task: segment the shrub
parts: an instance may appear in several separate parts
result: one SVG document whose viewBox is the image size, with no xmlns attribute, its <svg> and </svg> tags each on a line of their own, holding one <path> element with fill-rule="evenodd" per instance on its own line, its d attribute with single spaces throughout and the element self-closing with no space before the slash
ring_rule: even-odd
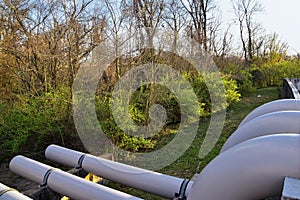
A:
<svg viewBox="0 0 300 200">
<path fill-rule="evenodd" d="M 110 139 L 114 144 L 125 150 L 133 152 L 142 151 L 146 149 L 151 149 L 155 146 L 155 141 L 151 139 L 143 138 L 139 138 L 132 136 L 126 135 L 116 124 L 113 118 L 112 114 L 110 110 L 111 97 L 103 97 L 97 96 L 96 99 L 96 108 L 97 116 L 99 120 L 99 122 L 103 131 Z M 134 109 L 129 111 L 132 111 L 130 112 L 134 119 L 138 119 L 139 122 L 140 118 L 140 111 L 134 110 Z"/>
<path fill-rule="evenodd" d="M 63 87 L 53 92 L 50 92 L 39 97 L 19 96 L 19 99 L 15 102 L 11 104 L 5 103 L 2 102 L 1 106 L 0 127 L 0 141 L 1 139 L 0 147 L 2 151 L 6 153 L 6 157 L 20 153 L 31 153 L 41 151 L 43 151 L 48 142 L 53 142 L 64 143 L 69 136 L 63 134 L 67 125 L 65 123 L 69 116 L 69 105 L 70 91 Z"/>
<path fill-rule="evenodd" d="M 181 119 L 181 114 L 180 109 L 186 109 L 187 113 L 196 111 L 199 115 L 197 116 L 209 116 L 211 112 L 211 108 L 210 95 L 203 77 L 199 75 L 192 75 L 186 73 L 182 76 L 190 82 L 198 99 L 197 105 L 189 98 L 188 91 L 183 88 L 181 91 L 182 98 L 186 98 L 184 102 L 188 105 L 180 105 L 176 96 L 168 88 L 158 85 L 144 85 L 131 94 L 129 105 L 118 104 L 114 111 L 118 116 L 122 116 L 124 112 L 128 112 L 122 121 L 119 122 L 121 127 L 125 127 L 127 131 L 136 131 L 138 126 L 146 126 L 151 122 L 149 116 L 149 108 L 154 104 L 160 104 L 165 108 L 167 117 L 167 126 L 180 123 Z M 146 137 L 142 138 L 128 135 L 118 126 L 114 120 L 111 110 L 112 97 L 110 95 L 96 96 L 96 111 L 101 128 L 114 144 L 126 150 L 134 152 L 148 150 L 153 148 L 156 142 L 154 139 Z M 217 112 L 227 107 L 231 104 L 239 101 L 240 96 L 236 82 L 228 75 L 218 76 L 217 80 L 214 76 L 219 74 L 213 74 L 207 76 L 207 81 L 212 81 L 211 86 L 211 91 L 217 92 L 213 94 L 217 99 L 224 95 L 225 95 L 226 101 L 224 104 L 216 105 L 216 109 L 212 112 Z M 225 94 L 213 89 L 221 86 L 221 84 L 224 84 Z M 191 123 L 197 119 L 189 118 L 188 119 Z M 120 95 L 124 94 L 128 91 L 120 91 Z M 113 101 L 123 101 L 118 98 Z M 177 87 L 181 88 L 180 82 Z M 128 109 L 124 108 L 128 105 Z"/>
</svg>

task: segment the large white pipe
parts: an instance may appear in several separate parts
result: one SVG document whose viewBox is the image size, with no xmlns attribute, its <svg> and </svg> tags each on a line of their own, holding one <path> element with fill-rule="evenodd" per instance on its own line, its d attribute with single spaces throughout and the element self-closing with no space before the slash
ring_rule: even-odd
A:
<svg viewBox="0 0 300 200">
<path fill-rule="evenodd" d="M 45 154 L 47 158 L 53 161 L 69 166 L 74 167 L 78 166 L 78 162 L 81 157 L 81 167 L 86 171 L 116 182 L 157 195 L 170 199 L 176 198 L 176 193 L 180 194 L 180 191 L 184 191 L 187 195 L 193 183 L 191 180 L 186 187 L 187 188 L 183 188 L 184 184 L 183 184 L 186 180 L 179 178 L 135 167 L 115 162 L 79 152 L 55 145 L 50 145 L 46 150 Z"/>
<path fill-rule="evenodd" d="M 23 156 L 15 156 L 11 161 L 9 166 L 11 171 L 35 182 L 40 183 L 45 183 L 52 190 L 61 194 L 68 196 L 72 199 L 81 200 L 141 200 L 141 199 L 119 191 L 111 189 L 95 183 L 86 180 L 63 171 L 57 169 L 53 170 L 53 168 L 49 166 L 30 159 Z"/>
<path fill-rule="evenodd" d="M 284 111 L 291 110 L 300 111 L 300 99 L 284 99 L 282 100 L 278 100 L 267 103 L 262 105 L 255 109 L 245 117 L 242 121 L 239 126 L 240 127 L 249 121 L 261 115 L 273 112 L 280 111 Z"/>
<path fill-rule="evenodd" d="M 20 193 L 16 190 L 8 187 L 8 186 L 5 185 L 0 183 L 0 200 L 32 200 L 32 199 Z"/>
<path fill-rule="evenodd" d="M 265 136 L 248 140 L 233 147 L 218 156 L 206 166 L 198 176 L 189 193 L 188 200 L 194 200 L 198 199 L 209 200 L 243 200 L 264 199 L 273 196 L 280 195 L 283 186 L 284 176 L 300 178 L 300 135 L 296 134 L 280 134 L 276 135 Z"/>
<path fill-rule="evenodd" d="M 233 146 L 238 144 L 242 142 L 253 138 L 262 136 L 267 135 L 285 133 L 300 133 L 300 111 L 281 111 L 277 112 L 274 112 L 262 115 L 252 120 L 240 127 L 230 136 L 221 149 L 221 153 L 225 151 Z"/>
</svg>

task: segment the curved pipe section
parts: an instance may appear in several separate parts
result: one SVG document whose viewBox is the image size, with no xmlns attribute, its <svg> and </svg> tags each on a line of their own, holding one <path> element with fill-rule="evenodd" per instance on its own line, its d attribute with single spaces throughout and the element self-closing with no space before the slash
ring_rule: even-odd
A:
<svg viewBox="0 0 300 200">
<path fill-rule="evenodd" d="M 300 178 L 300 135 L 294 134 L 279 134 L 277 135 L 265 136 L 248 140 L 233 147 L 218 156 L 211 162 L 207 166 L 198 176 L 194 184 L 191 189 L 190 194 L 187 199 L 192 200 L 202 199 L 209 200 L 245 200 L 262 199 L 280 194 L 282 190 L 284 177 L 288 176 L 291 177 Z"/>
<path fill-rule="evenodd" d="M 283 79 L 283 86 L 282 86 L 284 91 L 283 91 L 284 93 L 284 97 L 287 98 L 300 99 L 300 96 L 299 92 L 296 87 L 292 82 L 292 80 L 295 81 L 295 80 L 287 78 Z M 297 79 L 295 83 L 299 81 Z"/>
<path fill-rule="evenodd" d="M 119 163 L 104 159 L 94 156 L 55 145 L 50 145 L 46 150 L 45 154 L 46 158 L 59 163 L 72 167 L 82 167 L 86 171 L 116 182 L 138 189 L 154 194 L 170 199 L 174 199 L 182 190 L 182 186 L 187 180 L 154 172 L 147 170 Z M 191 180 L 186 187 L 185 194 L 187 194 L 191 187 L 193 183 Z"/>
<path fill-rule="evenodd" d="M 280 111 L 278 112 L 274 112 L 262 115 L 252 120 L 240 127 L 230 136 L 221 149 L 221 153 L 222 153 L 233 146 L 238 144 L 242 142 L 253 138 L 262 136 L 267 135 L 285 133 L 300 133 L 300 111 Z"/>
<path fill-rule="evenodd" d="M 42 186 L 47 186 L 54 191 L 64 195 L 68 196 L 72 199 L 83 200 L 96 200 L 94 199 L 103 200 L 141 200 L 141 199 L 122 192 L 105 187 L 98 184 L 93 183 L 86 180 L 57 169 L 53 169 L 53 168 L 49 166 L 30 159 L 23 156 L 15 156 L 11 161 L 9 166 L 11 171 L 19 175 L 38 183 L 42 183 Z"/>
<path fill-rule="evenodd" d="M 9 187 L 5 185 L 0 183 L 0 200 L 32 200 L 32 199 L 26 196 L 25 196 L 17 191 L 17 190 L 10 188 Z"/>
<path fill-rule="evenodd" d="M 284 99 L 282 100 L 278 100 L 267 103 L 262 105 L 255 109 L 246 116 L 242 121 L 239 126 L 240 127 L 249 121 L 261 115 L 262 115 L 273 112 L 280 111 L 285 111 L 289 110 L 300 111 L 300 99 Z"/>
</svg>

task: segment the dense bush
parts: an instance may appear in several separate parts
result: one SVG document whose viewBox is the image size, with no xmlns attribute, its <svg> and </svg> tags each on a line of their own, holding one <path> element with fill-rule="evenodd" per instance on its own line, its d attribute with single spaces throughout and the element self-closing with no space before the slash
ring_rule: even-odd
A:
<svg viewBox="0 0 300 200">
<path fill-rule="evenodd" d="M 122 106 L 116 107 L 114 112 L 121 116 L 123 112 L 129 111 L 129 118 L 124 117 L 121 126 L 126 126 L 126 130 L 136 131 L 137 126 L 147 126 L 151 121 L 149 114 L 149 108 L 154 104 L 160 104 L 165 108 L 167 117 L 166 126 L 181 123 L 181 113 L 180 109 L 185 108 L 188 113 L 196 111 L 199 115 L 197 116 L 209 116 L 211 112 L 211 106 L 210 95 L 203 77 L 199 75 L 193 76 L 187 73 L 183 75 L 190 83 L 199 101 L 196 104 L 189 99 L 185 99 L 186 105 L 180 105 L 175 94 L 165 87 L 160 85 L 144 85 L 137 90 L 131 95 L 131 99 L 127 109 Z M 117 125 L 114 120 L 111 109 L 112 98 L 109 94 L 105 96 L 96 96 L 96 108 L 98 119 L 103 130 L 110 139 L 118 146 L 130 151 L 139 151 L 153 148 L 156 142 L 156 141 L 151 138 L 142 138 L 126 135 Z M 212 94 L 218 99 L 222 96 L 226 97 L 226 102 L 222 102 L 225 104 L 216 105 L 216 109 L 212 112 L 217 112 L 227 107 L 231 104 L 239 101 L 240 96 L 236 82 L 228 75 L 223 75 L 221 79 L 218 79 L 211 84 L 211 91 L 216 93 Z M 216 87 L 220 87 L 220 84 L 224 84 L 225 93 L 218 93 L 214 90 Z M 181 90 L 183 98 L 189 98 L 189 94 L 185 94 L 186 89 Z M 208 76 L 216 76 L 214 75 L 207 75 L 208 81 L 211 77 L 211 80 L 216 78 Z M 197 119 L 187 118 L 192 122 Z M 130 123 L 133 119 L 134 124 Z M 178 87 L 181 87 L 179 82 Z"/>
<path fill-rule="evenodd" d="M 0 154 L 2 155 L 1 159 L 5 159 L 5 155 L 7 156 L 22 153 L 28 154 L 29 153 L 43 151 L 47 145 L 51 142 L 62 144 L 65 144 L 72 134 L 74 137 L 74 131 L 67 131 L 71 126 L 67 119 L 69 119 L 70 97 L 70 91 L 66 88 L 62 87 L 53 92 L 50 92 L 38 97 L 20 96 L 16 102 L 10 104 L 3 102 L 0 105 L 0 150 L 6 154 Z"/>
<path fill-rule="evenodd" d="M 246 67 L 241 64 L 237 64 L 231 63 L 233 64 L 230 64 L 223 70 L 226 77 L 235 81 L 237 86 L 238 86 L 237 90 L 243 95 L 248 93 L 251 92 L 255 91 L 254 78 L 253 74 L 255 74 L 255 68 L 254 66 L 250 67 Z"/>
<path fill-rule="evenodd" d="M 70 144 L 72 140 L 76 140 L 80 141 L 77 135 L 72 121 L 70 97 L 71 93 L 69 89 L 65 87 L 60 88 L 36 97 L 23 95 L 18 97 L 13 103 L 1 102 L 0 107 L 0 149 L 3 153 L 1 159 L 5 159 L 20 153 L 25 154 L 44 151 L 45 147 L 51 143 L 56 143 L 65 145 Z M 144 126 L 150 123 L 149 108 L 154 104 L 160 104 L 166 109 L 167 119 L 166 126 L 180 123 L 181 117 L 180 105 L 176 96 L 169 90 L 161 85 L 143 85 L 132 95 L 129 107 L 130 118 L 135 122 L 133 129 L 137 126 Z M 128 135 L 116 125 L 112 115 L 110 105 L 112 100 L 110 95 L 96 97 L 96 109 L 99 121 L 103 130 L 110 139 L 118 146 L 126 150 L 135 152 L 148 150 L 153 148 L 157 142 L 152 138 L 139 138 Z M 185 108 L 191 110 L 187 112 L 195 111 L 201 116 L 207 116 L 211 113 L 210 102 L 210 95 L 205 82 L 200 75 L 187 77 L 190 75 L 186 74 L 184 76 L 191 84 L 199 100 L 198 104 L 189 103 L 188 95 L 183 94 L 187 92 L 182 88 L 183 96 L 187 98 Z M 226 105 L 220 105 L 219 109 L 234 102 L 238 101 L 239 97 L 236 83 L 228 76 L 222 76 L 224 86 L 225 84 L 227 101 Z M 118 112 L 123 112 L 124 108 L 120 107 Z M 215 83 L 214 87 L 218 87 L 219 83 Z M 127 123 L 126 118 L 123 123 Z"/>
<path fill-rule="evenodd" d="M 97 96 L 96 99 L 96 110 L 98 119 L 102 129 L 104 132 L 110 139 L 114 144 L 125 150 L 131 151 L 134 152 L 140 151 L 144 149 L 150 149 L 154 147 L 155 141 L 151 139 L 143 138 L 139 138 L 126 135 L 115 123 L 110 108 L 111 98 L 109 97 L 101 97 Z M 138 121 L 142 120 L 141 115 L 139 110 L 131 110 L 131 114 L 133 114 L 133 119 L 138 122 Z"/>
<path fill-rule="evenodd" d="M 282 84 L 282 79 L 285 78 L 299 78 L 300 76 L 300 64 L 299 60 L 282 60 L 278 62 L 266 62 L 259 66 L 255 65 L 255 67 L 253 67 L 253 77 L 254 75 L 253 83 L 260 87 L 275 86 L 281 86 Z"/>
<path fill-rule="evenodd" d="M 238 90 L 239 90 L 238 86 L 235 80 L 232 79 L 230 75 L 225 75 L 222 77 L 225 88 L 226 102 L 226 107 L 228 107 L 232 104 L 240 101 L 241 94 L 240 94 Z M 244 82 L 244 86 L 248 83 Z M 248 87 L 247 90 L 250 90 Z"/>
</svg>

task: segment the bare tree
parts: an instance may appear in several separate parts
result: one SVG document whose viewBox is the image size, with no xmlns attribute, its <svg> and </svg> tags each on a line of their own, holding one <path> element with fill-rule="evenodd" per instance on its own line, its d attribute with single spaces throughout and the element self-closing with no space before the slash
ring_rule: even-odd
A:
<svg viewBox="0 0 300 200">
<path fill-rule="evenodd" d="M 235 16 L 236 16 L 240 31 L 240 36 L 242 44 L 244 57 L 246 63 L 252 62 L 253 57 L 254 53 L 254 39 L 255 29 L 259 29 L 259 25 L 256 23 L 254 18 L 257 14 L 262 12 L 263 11 L 263 7 L 259 0 L 233 0 L 232 3 Z"/>
<path fill-rule="evenodd" d="M 137 28 L 145 28 L 145 29 L 147 36 L 147 41 L 149 42 L 149 46 L 153 46 L 153 39 L 155 32 L 161 23 L 165 6 L 165 1 L 163 0 L 133 0 L 130 4 L 126 4 L 131 8 L 128 10 L 131 10 L 133 18 L 135 21 Z"/>
<path fill-rule="evenodd" d="M 172 48 L 176 49 L 178 37 L 178 33 L 185 27 L 187 20 L 187 13 L 185 12 L 180 0 L 171 0 L 166 2 L 165 10 L 163 16 L 163 21 L 167 26 L 169 28 L 173 31 L 174 37 L 174 47 Z"/>
<path fill-rule="evenodd" d="M 56 88 L 59 83 L 67 83 L 71 89 L 73 80 L 81 63 L 96 46 L 101 40 L 101 31 L 104 25 L 100 15 L 92 10 L 88 5 L 92 5 L 92 0 L 82 0 L 81 2 L 74 0 L 62 1 L 58 0 L 48 1 L 37 0 L 39 1 L 23 0 L 17 1 L 1 0 L 0 5 L 2 11 L 1 22 L 1 29 L 2 33 L 1 42 L 1 53 L 11 59 L 4 65 L 19 78 L 23 86 L 22 88 L 29 94 L 34 95 L 38 95 L 48 91 L 52 88 Z"/>
<path fill-rule="evenodd" d="M 280 40 L 278 34 L 274 33 L 273 34 L 264 36 L 264 38 L 265 38 L 263 43 L 262 46 L 263 51 L 261 51 L 261 55 L 260 55 L 265 61 L 278 62 L 286 57 L 289 46 L 288 45 L 286 42 Z"/>
<path fill-rule="evenodd" d="M 122 42 L 120 36 L 121 38 L 121 32 L 125 30 L 125 26 L 127 14 L 125 9 L 126 1 L 116 1 L 104 0 L 105 5 L 107 13 L 106 26 L 105 31 L 106 29 L 106 34 L 107 38 L 112 40 L 114 44 L 115 52 L 117 53 L 119 52 L 119 48 Z M 117 59 L 114 63 L 115 67 L 115 75 L 116 79 L 120 79 L 121 71 L 120 67 L 122 59 L 121 60 L 118 56 Z"/>
<path fill-rule="evenodd" d="M 31 94 L 37 94 L 41 91 L 47 91 L 47 80 L 45 72 L 45 65 L 41 62 L 43 61 L 42 50 L 45 44 L 43 43 L 40 26 L 47 17 L 49 17 L 49 7 L 38 1 L 33 3 L 28 0 L 16 1 L 11 1 L 5 0 L 1 2 L 1 7 L 5 12 L 2 17 L 1 22 L 6 31 L 1 40 L 2 46 L 2 53 L 12 59 L 6 65 L 7 68 L 17 75 L 17 76 L 21 81 L 24 89 Z"/>
<path fill-rule="evenodd" d="M 232 48 L 233 40 L 233 36 L 229 31 L 231 26 L 229 25 L 225 31 L 224 33 L 219 33 L 218 36 L 213 37 L 212 42 L 212 46 L 215 58 L 215 61 L 222 71 L 226 64 L 225 61 L 226 61 L 226 57 L 230 56 L 231 51 L 232 53 L 233 47 Z"/>
<path fill-rule="evenodd" d="M 212 20 L 212 16 L 210 15 L 216 7 L 214 1 L 215 0 L 189 0 L 185 1 L 181 0 L 181 2 L 186 11 L 189 15 L 191 19 L 191 24 L 189 28 L 190 29 L 189 31 L 193 39 L 194 39 L 199 42 L 199 44 L 203 47 L 205 51 L 209 51 L 208 46 L 209 48 L 208 41 L 208 35 L 209 37 L 208 31 L 209 21 Z"/>
<path fill-rule="evenodd" d="M 229 26 L 228 29 L 226 31 L 224 36 L 223 38 L 221 27 L 220 27 L 222 23 L 221 22 L 219 12 L 220 14 L 220 10 L 216 8 L 215 8 L 211 14 L 211 19 L 208 23 L 207 27 L 208 27 L 207 33 L 208 35 L 207 39 L 208 51 L 214 53 L 215 56 L 219 56 L 219 53 L 221 46 L 224 42 L 224 41 L 221 42 L 224 38 L 227 39 L 227 37 L 229 30 Z"/>
<path fill-rule="evenodd" d="M 65 43 L 65 51 L 67 58 L 68 68 L 69 86 L 72 87 L 74 78 L 84 58 L 86 58 L 89 54 L 98 44 L 101 40 L 101 32 L 104 24 L 102 22 L 99 18 L 99 14 L 91 11 L 89 6 L 92 4 L 93 0 L 82 0 L 79 4 L 77 0 L 62 1 L 57 1 L 63 10 L 63 15 L 64 19 L 63 23 L 65 27 L 64 31 L 65 35 L 64 41 Z"/>
</svg>

